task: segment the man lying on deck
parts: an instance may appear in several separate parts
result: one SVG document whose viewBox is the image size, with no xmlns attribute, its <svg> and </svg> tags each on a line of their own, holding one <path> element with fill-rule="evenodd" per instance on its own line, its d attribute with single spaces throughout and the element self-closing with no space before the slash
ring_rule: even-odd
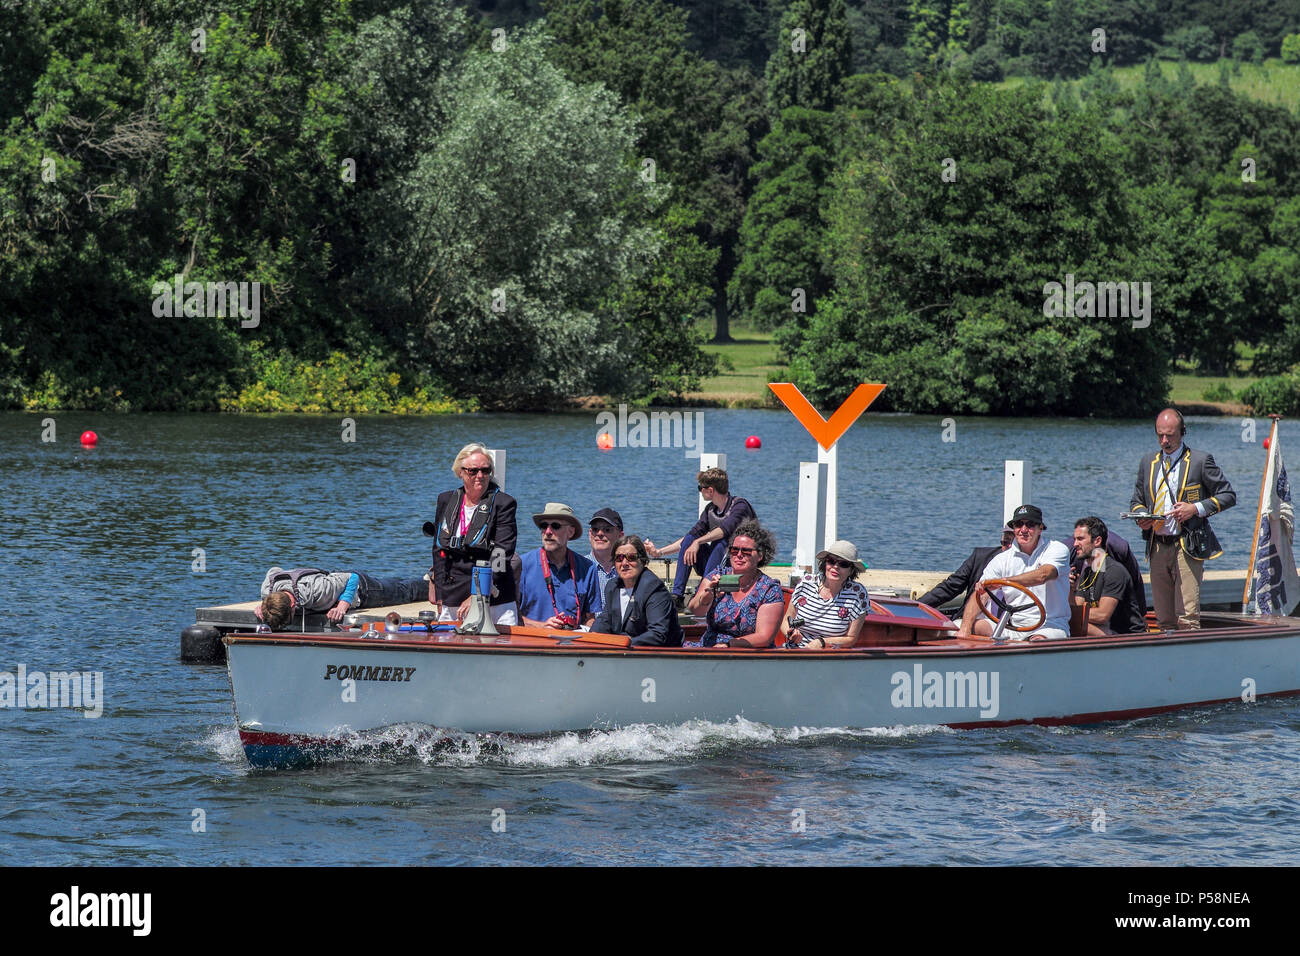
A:
<svg viewBox="0 0 1300 956">
<path fill-rule="evenodd" d="M 423 578 L 382 578 L 360 571 L 326 572 L 320 569 L 304 568 L 285 570 L 277 566 L 268 571 L 261 587 L 262 602 L 254 611 L 258 619 L 277 631 L 285 628 L 297 610 L 323 612 L 331 621 L 338 622 L 351 608 L 380 607 L 421 602 L 427 597 L 427 584 Z"/>
</svg>

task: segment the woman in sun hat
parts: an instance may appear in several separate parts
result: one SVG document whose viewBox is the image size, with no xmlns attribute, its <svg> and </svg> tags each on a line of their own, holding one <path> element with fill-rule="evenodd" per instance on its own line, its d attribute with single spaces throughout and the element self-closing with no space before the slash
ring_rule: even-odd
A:
<svg viewBox="0 0 1300 956">
<path fill-rule="evenodd" d="M 817 575 L 801 580 L 793 592 L 781 628 L 786 637 L 786 646 L 819 649 L 830 647 L 849 647 L 855 643 L 870 607 L 867 591 L 855 578 L 867 569 L 855 545 L 846 540 L 837 540 L 816 555 Z"/>
</svg>

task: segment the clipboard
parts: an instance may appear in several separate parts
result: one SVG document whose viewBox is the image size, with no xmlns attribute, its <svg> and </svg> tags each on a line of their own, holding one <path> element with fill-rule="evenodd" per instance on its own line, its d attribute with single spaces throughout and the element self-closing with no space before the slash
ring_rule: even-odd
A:
<svg viewBox="0 0 1300 956">
<path fill-rule="evenodd" d="M 1126 511 L 1118 515 L 1121 519 L 1144 520 L 1151 520 L 1164 521 L 1171 516 L 1163 514 L 1155 514 L 1143 511 L 1136 512 Z"/>
</svg>

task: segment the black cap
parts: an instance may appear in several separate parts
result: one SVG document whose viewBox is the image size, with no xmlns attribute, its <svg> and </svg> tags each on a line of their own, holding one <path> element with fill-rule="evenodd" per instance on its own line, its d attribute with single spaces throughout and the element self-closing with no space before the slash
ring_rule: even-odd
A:
<svg viewBox="0 0 1300 956">
<path fill-rule="evenodd" d="M 1009 529 L 1016 521 L 1027 520 L 1037 525 L 1044 526 L 1042 511 L 1037 506 L 1026 504 L 1021 504 L 1014 512 L 1011 518 L 1006 524 Z"/>
<path fill-rule="evenodd" d="M 621 517 L 615 510 L 608 508 L 602 508 L 596 512 L 588 522 L 589 526 L 597 520 L 603 520 L 616 528 L 621 534 L 624 529 Z"/>
</svg>

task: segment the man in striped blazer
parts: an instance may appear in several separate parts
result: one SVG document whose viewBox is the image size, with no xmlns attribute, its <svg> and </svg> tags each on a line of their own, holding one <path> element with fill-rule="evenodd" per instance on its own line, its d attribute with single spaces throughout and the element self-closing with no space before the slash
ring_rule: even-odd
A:
<svg viewBox="0 0 1300 956">
<path fill-rule="evenodd" d="M 1189 449 L 1183 442 L 1186 429 L 1181 413 L 1170 407 L 1156 417 L 1155 428 L 1160 449 L 1140 462 L 1130 510 L 1146 511 L 1157 517 L 1137 521 L 1147 545 L 1147 557 L 1151 572 L 1151 593 L 1159 627 L 1163 630 L 1199 628 L 1200 588 L 1205 560 L 1223 553 L 1207 519 L 1235 504 L 1237 496 L 1209 452 Z"/>
</svg>

